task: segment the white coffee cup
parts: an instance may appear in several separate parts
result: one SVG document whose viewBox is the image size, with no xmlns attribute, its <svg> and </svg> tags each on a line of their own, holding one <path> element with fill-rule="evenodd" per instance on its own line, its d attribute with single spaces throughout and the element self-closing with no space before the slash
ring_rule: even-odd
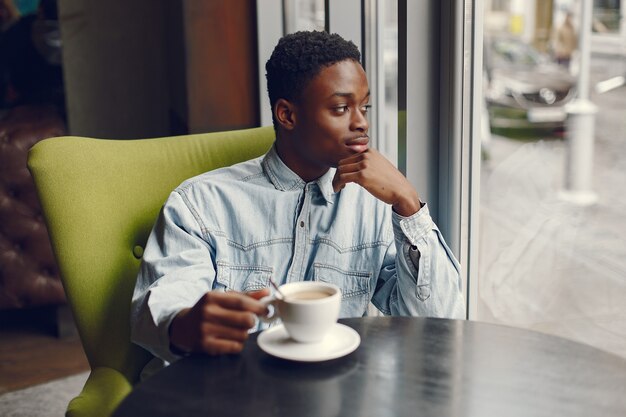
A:
<svg viewBox="0 0 626 417">
<path fill-rule="evenodd" d="M 261 320 L 268 323 L 280 318 L 291 338 L 298 342 L 307 343 L 312 343 L 321 341 L 338 319 L 341 301 L 341 291 L 339 287 L 329 283 L 312 281 L 286 283 L 279 287 L 284 299 L 279 299 L 280 295 L 276 293 L 261 300 L 270 310 L 270 314 L 266 317 L 260 317 Z"/>
</svg>

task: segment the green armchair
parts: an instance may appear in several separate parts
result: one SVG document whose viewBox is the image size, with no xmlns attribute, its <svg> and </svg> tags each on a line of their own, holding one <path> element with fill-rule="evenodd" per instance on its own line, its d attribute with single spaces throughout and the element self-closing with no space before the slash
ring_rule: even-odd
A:
<svg viewBox="0 0 626 417">
<path fill-rule="evenodd" d="M 148 352 L 130 342 L 130 303 L 144 246 L 159 210 L 171 191 L 185 179 L 210 170 L 259 156 L 269 149 L 274 139 L 274 130 L 270 127 L 164 138 L 134 140 L 109 140 L 73 137 L 52 138 L 38 143 L 29 152 L 28 165 L 35 181 L 64 287 L 91 370 L 82 392 L 69 403 L 66 416 L 109 416 L 137 381 L 142 368 L 152 358 Z"/>
</svg>

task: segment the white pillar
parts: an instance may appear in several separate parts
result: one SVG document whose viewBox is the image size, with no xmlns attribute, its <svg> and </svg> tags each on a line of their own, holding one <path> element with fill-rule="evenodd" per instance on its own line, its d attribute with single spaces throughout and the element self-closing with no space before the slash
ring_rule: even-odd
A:
<svg viewBox="0 0 626 417">
<path fill-rule="evenodd" d="M 595 114 L 597 110 L 597 106 L 589 100 L 590 39 L 591 35 L 592 0 L 581 0 L 581 20 L 579 40 L 580 62 L 580 69 L 578 83 L 578 97 L 565 107 L 568 114 L 566 140 L 568 145 L 567 151 L 565 190 L 559 194 L 563 199 L 579 205 L 590 205 L 597 202 L 597 196 L 592 189 Z"/>
</svg>

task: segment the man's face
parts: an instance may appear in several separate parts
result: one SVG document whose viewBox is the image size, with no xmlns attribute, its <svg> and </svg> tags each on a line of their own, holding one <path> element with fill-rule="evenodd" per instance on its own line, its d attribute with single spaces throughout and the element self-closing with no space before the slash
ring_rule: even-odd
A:
<svg viewBox="0 0 626 417">
<path fill-rule="evenodd" d="M 307 181 L 321 175 L 331 167 L 336 167 L 339 161 L 367 149 L 369 140 L 367 134 L 369 126 L 366 115 L 369 104 L 369 89 L 366 75 L 360 64 L 352 60 L 345 60 L 325 68 L 307 84 L 300 98 L 294 105 L 295 124 L 292 132 L 293 150 L 292 161 L 296 167 L 290 167 Z"/>
</svg>

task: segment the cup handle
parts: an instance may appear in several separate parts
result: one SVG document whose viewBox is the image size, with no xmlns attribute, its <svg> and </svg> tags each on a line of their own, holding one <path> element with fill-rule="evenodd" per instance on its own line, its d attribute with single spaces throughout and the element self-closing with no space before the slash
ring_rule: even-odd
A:
<svg viewBox="0 0 626 417">
<path fill-rule="evenodd" d="M 268 308 L 269 312 L 267 316 L 258 316 L 259 320 L 264 323 L 268 324 L 273 322 L 279 318 L 278 311 L 276 304 L 278 299 L 272 295 L 260 299 L 260 302 L 264 304 Z"/>
</svg>

